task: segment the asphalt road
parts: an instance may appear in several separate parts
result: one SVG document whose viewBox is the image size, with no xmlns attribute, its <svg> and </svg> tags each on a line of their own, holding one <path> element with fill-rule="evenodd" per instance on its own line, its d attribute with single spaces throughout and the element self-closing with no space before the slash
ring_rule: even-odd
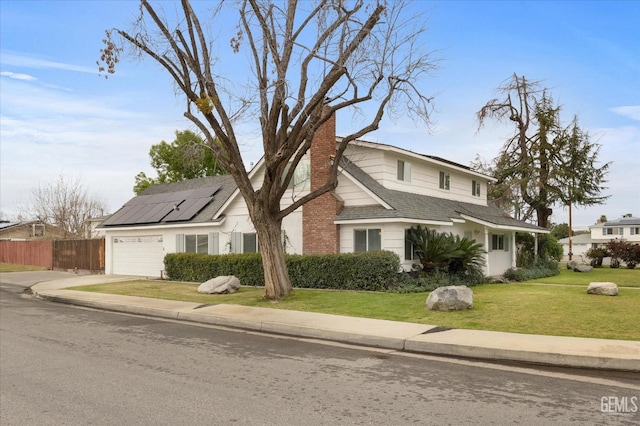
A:
<svg viewBox="0 0 640 426">
<path fill-rule="evenodd" d="M 18 274 L 0 275 L 0 423 L 4 425 L 282 425 L 408 425 L 515 424 L 537 425 L 640 424 L 640 378 L 636 375 L 527 368 L 404 354 L 295 339 L 84 309 L 35 299 L 21 290 L 31 282 Z"/>
</svg>

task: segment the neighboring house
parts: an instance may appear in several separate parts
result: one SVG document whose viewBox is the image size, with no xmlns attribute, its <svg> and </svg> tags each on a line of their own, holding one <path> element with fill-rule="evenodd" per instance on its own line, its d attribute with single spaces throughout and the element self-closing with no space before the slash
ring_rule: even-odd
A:
<svg viewBox="0 0 640 426">
<path fill-rule="evenodd" d="M 98 217 L 89 219 L 85 221 L 85 225 L 86 233 L 85 238 L 93 239 L 100 238 L 104 238 L 105 232 L 103 228 L 97 228 L 111 215 L 105 215 Z"/>
<path fill-rule="evenodd" d="M 593 241 L 594 247 L 600 246 L 614 239 L 623 239 L 630 242 L 640 242 L 640 218 L 631 216 L 633 214 L 627 214 L 616 220 L 596 224 L 590 228 L 591 234 L 591 238 Z"/>
<path fill-rule="evenodd" d="M 592 248 L 602 247 L 611 240 L 622 239 L 631 242 L 640 243 L 640 218 L 634 217 L 630 214 L 627 214 L 622 217 L 614 221 L 610 221 L 602 223 L 597 223 L 589 228 L 589 233 L 572 236 L 572 246 L 573 260 L 583 261 L 587 261 L 585 253 Z M 563 254 L 568 260 L 569 246 L 569 237 L 557 240 L 563 247 Z"/>
<path fill-rule="evenodd" d="M 572 238 L 572 254 L 573 252 L 572 260 L 587 262 L 586 253 L 589 249 L 593 247 L 594 241 L 592 238 L 590 233 L 586 233 L 584 234 L 574 235 Z M 563 260 L 568 260 L 569 248 L 569 238 L 567 237 L 558 240 L 558 243 L 562 245 L 563 249 Z"/>
<path fill-rule="evenodd" d="M 515 232 L 549 233 L 544 229 L 512 218 L 499 209 L 488 204 L 486 199 L 487 185 L 492 179 L 465 166 L 436 157 L 423 155 L 388 145 L 357 140 L 348 147 L 342 160 L 337 189 L 310 202 L 283 219 L 283 242 L 288 253 L 314 254 L 376 250 L 389 250 L 397 253 L 406 271 L 417 261 L 412 246 L 404 239 L 408 229 L 419 224 L 441 232 L 449 232 L 475 239 L 487 250 L 485 275 L 498 275 L 515 265 L 516 253 Z M 173 183 L 154 185 L 132 199 L 99 226 L 105 232 L 106 244 L 105 273 L 110 274 L 126 274 L 155 277 L 162 275 L 164 255 L 175 252 L 192 252 L 216 254 L 254 252 L 259 250 L 259 244 L 244 201 L 231 176 L 215 176 Z M 317 131 L 309 154 L 299 165 L 290 188 L 282 199 L 283 206 L 325 182 L 336 146 L 334 117 Z M 250 179 L 258 185 L 262 180 L 264 158 L 249 172 Z"/>
<path fill-rule="evenodd" d="M 37 221 L 22 221 L 14 222 L 2 221 L 0 224 L 0 240 L 26 241 L 27 240 L 51 240 L 64 238 L 65 233 L 60 228 Z"/>
</svg>

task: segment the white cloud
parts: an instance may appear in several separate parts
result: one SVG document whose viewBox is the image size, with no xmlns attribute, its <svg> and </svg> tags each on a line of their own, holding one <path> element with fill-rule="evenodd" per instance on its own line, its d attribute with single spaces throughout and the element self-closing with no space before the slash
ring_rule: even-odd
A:
<svg viewBox="0 0 640 426">
<path fill-rule="evenodd" d="M 629 118 L 633 120 L 640 121 L 640 104 L 635 106 L 622 106 L 618 107 L 610 108 L 610 111 L 623 116 Z"/>
<path fill-rule="evenodd" d="M 27 74 L 21 73 L 17 73 L 6 71 L 0 72 L 1 77 L 2 76 L 7 77 L 18 80 L 28 81 L 32 81 L 37 80 L 37 78 L 33 76 Z"/>
<path fill-rule="evenodd" d="M 78 72 L 96 74 L 96 69 L 93 68 L 64 63 L 38 58 L 20 53 L 16 53 L 3 50 L 0 54 L 4 66 L 9 65 L 19 67 L 46 69 L 55 69 Z"/>
</svg>

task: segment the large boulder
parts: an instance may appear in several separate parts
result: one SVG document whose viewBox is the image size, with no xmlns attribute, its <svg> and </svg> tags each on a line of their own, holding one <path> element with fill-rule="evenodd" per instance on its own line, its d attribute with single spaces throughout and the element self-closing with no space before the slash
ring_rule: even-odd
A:
<svg viewBox="0 0 640 426">
<path fill-rule="evenodd" d="M 611 282 L 591 282 L 587 289 L 587 293 L 590 294 L 603 295 L 616 296 L 618 293 L 618 288 L 616 284 Z"/>
<path fill-rule="evenodd" d="M 240 282 L 238 278 L 234 276 L 218 276 L 203 283 L 199 286 L 197 291 L 200 293 L 211 294 L 224 294 L 235 293 L 240 287 Z"/>
<path fill-rule="evenodd" d="M 471 309 L 473 305 L 473 294 L 472 290 L 465 286 L 448 286 L 438 288 L 430 293 L 426 301 L 426 307 L 430 310 L 446 311 L 457 310 Z"/>
<path fill-rule="evenodd" d="M 578 265 L 573 268 L 574 272 L 591 272 L 593 269 L 593 267 L 588 265 L 584 265 L 580 264 L 582 265 Z"/>
<path fill-rule="evenodd" d="M 579 265 L 577 261 L 573 260 L 571 260 L 567 262 L 567 269 L 572 270 Z"/>
</svg>

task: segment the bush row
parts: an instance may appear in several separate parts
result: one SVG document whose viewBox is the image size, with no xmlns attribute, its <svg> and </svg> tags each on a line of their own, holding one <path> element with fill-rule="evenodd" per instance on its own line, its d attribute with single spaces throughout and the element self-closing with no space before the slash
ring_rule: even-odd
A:
<svg viewBox="0 0 640 426">
<path fill-rule="evenodd" d="M 525 268 L 510 268 L 504 273 L 504 277 L 510 281 L 515 281 L 519 282 L 534 279 L 558 275 L 560 271 L 558 262 L 554 260 L 537 260 L 531 267 Z"/>
<path fill-rule="evenodd" d="M 377 251 L 373 252 L 320 255 L 284 255 L 293 287 L 304 288 L 380 291 L 384 291 L 396 284 L 400 262 L 396 253 L 387 251 Z M 165 255 L 164 264 L 168 279 L 178 281 L 203 282 L 220 275 L 235 275 L 243 285 L 254 286 L 264 286 L 264 273 L 260 253 L 213 255 L 186 253 L 173 253 Z"/>
</svg>

